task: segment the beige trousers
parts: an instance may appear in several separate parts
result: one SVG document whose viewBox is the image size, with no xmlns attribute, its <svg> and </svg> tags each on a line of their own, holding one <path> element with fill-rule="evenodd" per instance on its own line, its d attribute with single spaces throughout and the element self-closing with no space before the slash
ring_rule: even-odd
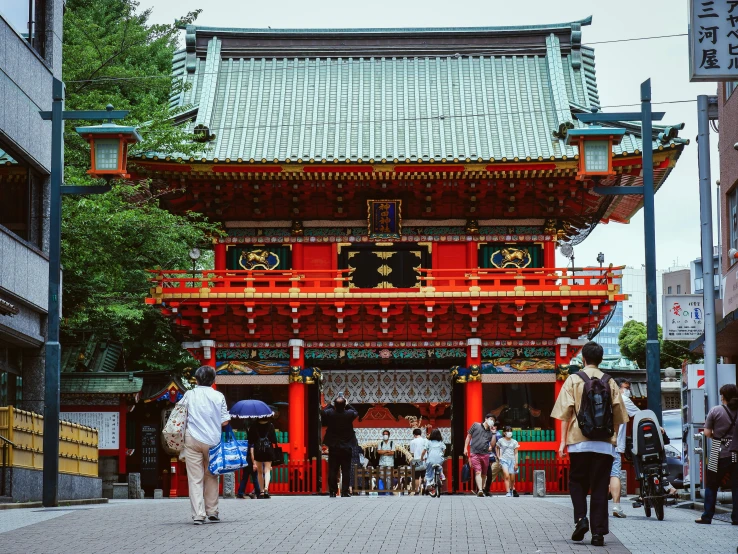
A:
<svg viewBox="0 0 738 554">
<path fill-rule="evenodd" d="M 218 515 L 218 502 L 219 482 L 218 477 L 208 471 L 209 453 L 210 446 L 196 440 L 187 433 L 185 437 L 184 457 L 186 462 L 190 500 L 191 502 L 192 520 L 205 520 L 207 516 Z"/>
</svg>

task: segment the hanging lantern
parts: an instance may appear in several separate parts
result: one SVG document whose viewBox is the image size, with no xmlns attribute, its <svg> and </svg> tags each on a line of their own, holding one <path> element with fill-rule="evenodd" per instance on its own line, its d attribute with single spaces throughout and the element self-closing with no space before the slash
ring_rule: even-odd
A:
<svg viewBox="0 0 738 554">
<path fill-rule="evenodd" d="M 91 169 L 86 172 L 95 178 L 120 178 L 125 179 L 130 177 L 127 171 L 128 146 L 139 142 L 143 139 L 135 127 L 118 125 L 109 121 L 100 125 L 81 127 L 76 128 L 77 133 L 87 140 L 91 149 Z M 114 106 L 108 105 L 106 109 L 111 112 Z"/>
<path fill-rule="evenodd" d="M 615 174 L 612 167 L 612 150 L 613 146 L 619 145 L 625 132 L 625 128 L 613 128 L 597 126 L 591 126 L 583 128 L 568 130 L 566 144 L 579 147 L 579 163 L 577 180 L 586 180 L 614 176 Z"/>
</svg>

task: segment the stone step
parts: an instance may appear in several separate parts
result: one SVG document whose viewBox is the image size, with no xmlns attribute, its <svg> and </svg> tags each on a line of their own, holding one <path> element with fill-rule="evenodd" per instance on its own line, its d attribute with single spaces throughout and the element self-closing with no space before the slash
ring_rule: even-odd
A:
<svg viewBox="0 0 738 554">
<path fill-rule="evenodd" d="M 0 496 L 0 503 L 12 503 L 13 501 L 12 497 L 8 496 Z"/>
</svg>

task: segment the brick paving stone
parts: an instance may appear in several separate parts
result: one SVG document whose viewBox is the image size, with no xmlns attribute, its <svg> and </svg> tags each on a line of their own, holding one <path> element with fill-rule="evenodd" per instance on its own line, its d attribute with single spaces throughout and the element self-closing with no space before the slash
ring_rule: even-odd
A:
<svg viewBox="0 0 738 554">
<path fill-rule="evenodd" d="M 270 501 L 221 500 L 221 523 L 194 527 L 189 518 L 189 503 L 186 499 L 168 500 L 127 500 L 80 510 L 41 512 L 37 510 L 12 510 L 0 512 L 0 553 L 19 554 L 51 553 L 90 554 L 145 552 L 217 553 L 222 554 L 249 551 L 264 553 L 315 554 L 345 551 L 363 554 L 426 554 L 469 553 L 532 554 L 575 553 L 646 554 L 652 552 L 733 554 L 738 543 L 738 528 L 717 521 L 711 526 L 698 526 L 691 522 L 696 516 L 693 511 L 668 509 L 666 521 L 646 520 L 642 510 L 635 510 L 623 503 L 629 518 L 622 520 L 611 519 L 611 533 L 606 538 L 605 549 L 589 545 L 589 534 L 583 543 L 571 542 L 572 514 L 569 498 L 496 497 L 480 499 L 472 496 L 447 496 L 437 499 L 422 497 L 364 497 L 344 499 L 274 496 Z"/>
</svg>

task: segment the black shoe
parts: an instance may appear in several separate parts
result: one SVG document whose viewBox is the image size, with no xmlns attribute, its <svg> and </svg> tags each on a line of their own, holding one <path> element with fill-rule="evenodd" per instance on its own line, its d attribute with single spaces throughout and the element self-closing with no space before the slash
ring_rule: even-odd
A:
<svg viewBox="0 0 738 554">
<path fill-rule="evenodd" d="M 221 521 L 218 515 L 212 515 L 208 516 L 208 521 L 216 523 Z"/>
<path fill-rule="evenodd" d="M 341 493 L 340 497 L 351 497 L 352 495 L 353 494 L 347 492 L 345 493 Z"/>
<path fill-rule="evenodd" d="M 513 497 L 519 497 L 519 494 L 518 493 L 514 488 L 512 492 L 513 493 Z"/>
<path fill-rule="evenodd" d="M 705 520 L 701 518 L 695 520 L 695 523 L 700 524 L 704 524 L 708 525 L 711 524 L 711 520 Z"/>
<path fill-rule="evenodd" d="M 595 546 L 604 546 L 604 536 L 602 535 L 597 534 L 593 534 L 591 540 L 591 544 Z"/>
<path fill-rule="evenodd" d="M 329 495 L 330 498 L 336 498 L 336 493 L 331 492 Z"/>
<path fill-rule="evenodd" d="M 238 494 L 237 497 L 239 499 L 244 499 L 245 497 L 246 496 L 242 494 Z"/>
<path fill-rule="evenodd" d="M 202 525 L 206 522 L 203 520 L 194 520 L 193 523 L 195 525 Z"/>
<path fill-rule="evenodd" d="M 584 537 L 589 530 L 589 525 L 587 517 L 582 517 L 577 523 L 574 531 L 571 537 L 571 540 L 576 541 L 582 541 Z"/>
<path fill-rule="evenodd" d="M 270 499 L 270 495 L 268 491 L 266 490 L 262 493 L 261 498 L 266 499 Z"/>
</svg>

